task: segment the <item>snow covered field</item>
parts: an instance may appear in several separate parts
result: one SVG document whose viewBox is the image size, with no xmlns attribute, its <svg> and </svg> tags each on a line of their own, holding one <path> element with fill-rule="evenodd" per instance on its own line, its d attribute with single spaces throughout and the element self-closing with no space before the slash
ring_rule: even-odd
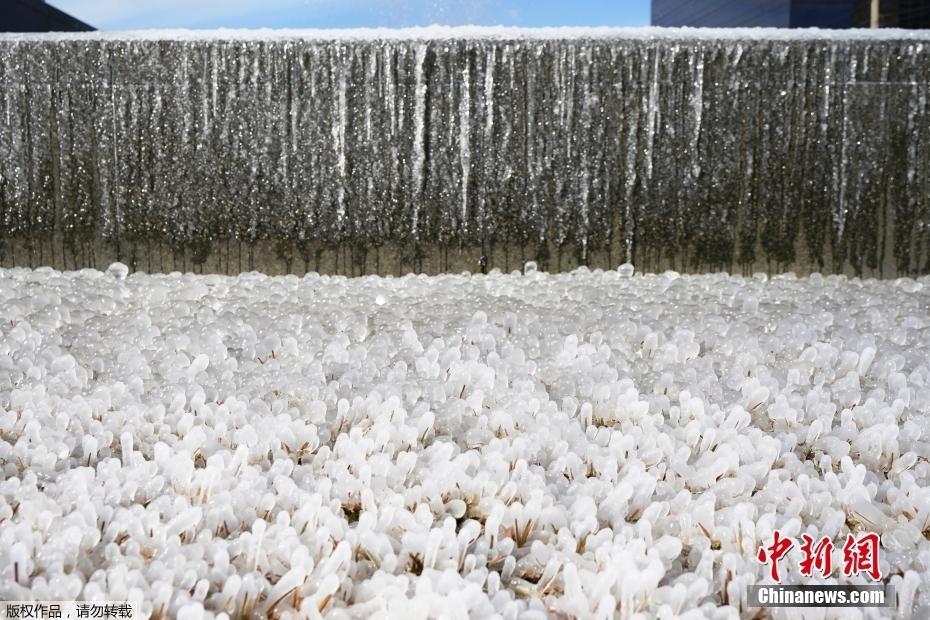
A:
<svg viewBox="0 0 930 620">
<path fill-rule="evenodd" d="M 115 266 L 108 271 L 0 270 L 0 599 L 133 599 L 155 618 L 245 617 L 250 611 L 273 617 L 528 617 L 753 617 L 745 587 L 769 577 L 755 555 L 777 527 L 788 536 L 830 536 L 840 548 L 849 530 L 882 534 L 881 569 L 897 589 L 897 609 L 872 610 L 872 616 L 926 616 L 930 603 L 930 280 L 860 281 L 837 277 L 630 276 L 628 271 L 382 278 L 142 275 Z M 780 565 L 786 583 L 817 583 L 798 574 L 796 549 Z M 775 617 L 801 617 L 802 610 L 778 610 Z M 826 617 L 856 617 L 861 611 L 846 609 Z"/>
</svg>

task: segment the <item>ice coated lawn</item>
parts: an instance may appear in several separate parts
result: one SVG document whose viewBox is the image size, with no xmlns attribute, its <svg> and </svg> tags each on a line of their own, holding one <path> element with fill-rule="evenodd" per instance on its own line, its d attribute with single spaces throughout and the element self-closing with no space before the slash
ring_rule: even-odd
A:
<svg viewBox="0 0 930 620">
<path fill-rule="evenodd" d="M 927 613 L 930 558 L 930 280 L 860 281 L 837 277 L 630 276 L 629 271 L 387 277 L 145 276 L 116 266 L 107 271 L 0 270 L 0 599 L 132 599 L 155 617 L 237 617 L 250 611 L 279 617 L 514 618 L 748 617 L 746 586 L 769 579 L 755 555 L 776 529 L 789 536 L 829 536 L 839 549 L 849 532 L 882 534 L 880 568 L 896 587 L 899 615 Z M 819 583 L 799 576 L 797 549 L 779 564 L 786 583 Z M 846 609 L 826 616 L 853 618 L 866 612 Z"/>
</svg>

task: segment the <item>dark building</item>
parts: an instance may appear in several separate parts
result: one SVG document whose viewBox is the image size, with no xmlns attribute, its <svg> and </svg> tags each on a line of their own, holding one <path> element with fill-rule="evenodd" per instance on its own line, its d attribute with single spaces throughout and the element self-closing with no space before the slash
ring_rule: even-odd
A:
<svg viewBox="0 0 930 620">
<path fill-rule="evenodd" d="M 42 0 L 0 0 L 0 32 L 40 32 L 63 31 L 92 31 L 93 27 L 48 4 Z"/>
<path fill-rule="evenodd" d="M 658 26 L 733 27 L 830 28 L 857 28 L 870 27 L 873 13 L 873 0 L 652 0 L 652 24 Z M 930 28 L 930 0 L 878 0 L 877 7 L 878 25 L 882 27 L 921 28 Z"/>
<path fill-rule="evenodd" d="M 899 0 L 895 2 L 888 2 L 888 9 L 882 8 L 882 27 L 886 24 L 897 27 L 916 29 L 923 29 L 930 28 L 930 0 Z"/>
</svg>

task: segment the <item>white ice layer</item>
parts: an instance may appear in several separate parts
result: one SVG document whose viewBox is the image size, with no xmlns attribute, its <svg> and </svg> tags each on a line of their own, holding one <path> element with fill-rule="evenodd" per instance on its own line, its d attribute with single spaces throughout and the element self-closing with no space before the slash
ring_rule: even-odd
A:
<svg viewBox="0 0 930 620">
<path fill-rule="evenodd" d="M 0 599 L 129 599 L 156 617 L 307 617 L 696 618 L 748 618 L 746 586 L 769 579 L 754 555 L 778 527 L 785 535 L 828 535 L 841 545 L 848 531 L 882 534 L 881 570 L 897 588 L 896 610 L 843 610 L 816 617 L 925 616 L 930 608 L 930 293 L 930 280 L 863 281 L 841 277 L 634 275 L 631 264 L 609 272 L 581 270 L 554 277 L 528 265 L 524 273 L 391 278 L 146 275 L 115 266 L 107 271 L 0 270 Z M 780 565 L 788 583 L 817 583 L 799 576 L 795 549 Z M 803 610 L 781 610 L 779 617 L 802 617 Z"/>
<path fill-rule="evenodd" d="M 464 39 L 533 39 L 538 40 L 600 38 L 659 39 L 691 39 L 792 40 L 929 40 L 930 36 L 926 30 L 885 28 L 879 29 L 849 29 L 837 30 L 813 28 L 792 29 L 780 28 L 608 27 L 544 27 L 536 28 L 468 25 L 460 26 L 431 25 L 418 27 L 394 28 L 306 29 L 234 29 L 224 28 L 201 30 L 179 29 L 156 29 L 100 32 L 0 33 L 0 40 L 40 41 L 93 40 L 123 41 L 138 40 L 259 40 L 263 41 L 287 39 L 314 40 L 357 40 Z"/>
</svg>

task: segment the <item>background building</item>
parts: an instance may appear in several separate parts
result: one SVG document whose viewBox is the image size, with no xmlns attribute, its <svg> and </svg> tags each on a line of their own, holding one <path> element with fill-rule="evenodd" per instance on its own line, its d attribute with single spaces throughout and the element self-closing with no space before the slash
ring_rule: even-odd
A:
<svg viewBox="0 0 930 620">
<path fill-rule="evenodd" d="M 37 32 L 60 31 L 88 31 L 95 29 L 91 26 L 46 3 L 42 0 L 0 0 L 0 32 Z"/>
<path fill-rule="evenodd" d="M 873 0 L 652 0 L 651 19 L 653 25 L 666 26 L 723 27 L 842 28 L 870 27 L 873 14 Z M 877 0 L 878 25 L 882 27 L 921 28 L 930 28 L 930 0 Z"/>
</svg>

